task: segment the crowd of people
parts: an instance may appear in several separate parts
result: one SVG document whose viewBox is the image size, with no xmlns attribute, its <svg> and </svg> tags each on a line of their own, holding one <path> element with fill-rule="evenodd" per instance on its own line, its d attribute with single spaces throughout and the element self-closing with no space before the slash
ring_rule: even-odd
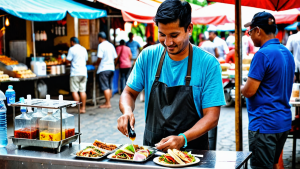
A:
<svg viewBox="0 0 300 169">
<path fill-rule="evenodd" d="M 147 37 L 147 44 L 142 48 L 138 42 L 133 40 L 133 33 L 128 33 L 129 41 L 121 40 L 116 48 L 114 45 L 107 40 L 106 32 L 100 32 L 98 35 L 98 39 L 99 43 L 97 53 L 98 58 L 95 64 L 97 70 L 97 74 L 99 81 L 99 88 L 104 94 L 105 99 L 105 103 L 99 106 L 99 108 L 111 108 L 110 100 L 112 96 L 112 86 L 115 68 L 115 67 L 119 67 L 120 73 L 120 89 L 122 93 L 126 85 L 126 82 L 138 56 L 142 49 L 154 44 L 153 37 Z M 75 101 L 80 101 L 83 103 L 80 112 L 85 114 L 86 96 L 87 72 L 86 64 L 88 59 L 87 49 L 80 45 L 78 38 L 72 37 L 70 40 L 71 47 L 70 47 L 67 58 L 68 62 L 71 63 L 70 90 Z M 141 94 L 141 101 L 144 101 L 143 96 L 145 95 Z"/>
</svg>

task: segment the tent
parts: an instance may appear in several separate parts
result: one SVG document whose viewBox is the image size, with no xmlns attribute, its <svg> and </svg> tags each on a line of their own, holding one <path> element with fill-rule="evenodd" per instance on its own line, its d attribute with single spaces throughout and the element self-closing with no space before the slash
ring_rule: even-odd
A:
<svg viewBox="0 0 300 169">
<path fill-rule="evenodd" d="M 67 12 L 73 17 L 84 19 L 93 19 L 107 16 L 106 10 L 96 9 L 71 0 L 55 0 L 55 2 L 52 0 L 28 0 L 24 1 L 16 0 L 0 0 L 0 9 L 10 14 L 23 19 L 33 21 L 55 21 L 62 20 L 66 16 Z"/>
<path fill-rule="evenodd" d="M 98 9 L 93 8 L 71 0 L 55 0 L 55 2 L 52 0 L 8 0 L 10 1 L 4 0 L 0 0 L 0 10 L 4 11 L 9 14 L 23 19 L 32 21 L 33 45 L 33 54 L 36 58 L 35 43 L 34 25 L 34 21 L 55 21 L 62 20 L 66 16 L 67 12 L 73 17 L 81 19 L 94 19 L 107 16 L 106 10 Z"/>
<path fill-rule="evenodd" d="M 121 10 L 124 21 L 132 22 L 133 21 L 137 21 L 143 23 L 153 23 L 153 19 L 156 13 L 158 8 L 161 3 L 156 1 L 146 0 L 128 0 L 124 1 L 116 0 L 96 0 L 99 2 L 118 9 Z M 192 22 L 195 23 L 199 23 L 201 19 L 201 24 L 213 24 L 215 25 L 229 23 L 234 22 L 233 20 L 229 20 L 226 16 L 201 17 L 192 15 Z M 198 11 L 202 9 L 202 7 L 200 6 L 191 4 L 192 9 L 192 13 L 196 13 Z"/>
<path fill-rule="evenodd" d="M 282 11 L 295 8 L 300 8 L 300 1 L 298 0 L 241 0 L 241 5 L 243 6 L 247 6 L 259 8 L 264 9 L 275 11 Z M 235 4 L 236 0 L 209 0 L 209 1 L 225 3 L 231 4 Z"/>
<path fill-rule="evenodd" d="M 231 4 L 217 3 L 210 5 L 203 8 L 193 13 L 192 13 L 194 20 L 198 17 L 199 18 L 197 21 L 192 23 L 199 24 L 204 24 L 206 23 L 208 19 L 209 19 L 215 22 L 210 24 L 216 25 L 223 24 L 225 24 L 218 18 L 226 18 L 233 23 L 234 23 L 235 17 L 235 6 Z M 252 20 L 252 17 L 258 12 L 264 11 L 272 13 L 274 15 L 277 24 L 291 24 L 298 20 L 297 19 L 297 18 L 300 12 L 296 9 L 292 9 L 278 12 L 265 10 L 258 8 L 242 6 L 241 13 L 242 11 L 242 25 Z"/>
</svg>

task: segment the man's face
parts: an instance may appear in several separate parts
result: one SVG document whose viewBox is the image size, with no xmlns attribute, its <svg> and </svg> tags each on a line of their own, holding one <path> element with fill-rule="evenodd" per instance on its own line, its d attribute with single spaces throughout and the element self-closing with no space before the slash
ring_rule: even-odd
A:
<svg viewBox="0 0 300 169">
<path fill-rule="evenodd" d="M 101 43 L 102 42 L 102 38 L 100 37 L 98 37 L 98 42 Z"/>
<path fill-rule="evenodd" d="M 258 27 L 250 27 L 250 29 L 249 34 L 253 42 L 255 47 L 261 47 L 261 40 L 260 42 L 261 36 L 261 29 Z"/>
<path fill-rule="evenodd" d="M 179 24 L 179 20 L 175 21 L 177 22 L 174 22 L 166 24 L 158 23 L 158 27 L 159 33 L 158 37 L 161 44 L 167 48 L 167 52 L 170 54 L 174 55 L 178 54 L 184 50 L 189 43 L 189 35 L 192 31 L 193 30 L 193 26 L 191 23 L 187 29 L 187 31 L 185 31 L 184 27 L 180 27 Z"/>
<path fill-rule="evenodd" d="M 71 46 L 74 46 L 75 45 L 73 41 L 70 41 Z"/>
<path fill-rule="evenodd" d="M 213 41 L 216 36 L 214 32 L 209 32 L 209 40 L 212 41 Z"/>
</svg>

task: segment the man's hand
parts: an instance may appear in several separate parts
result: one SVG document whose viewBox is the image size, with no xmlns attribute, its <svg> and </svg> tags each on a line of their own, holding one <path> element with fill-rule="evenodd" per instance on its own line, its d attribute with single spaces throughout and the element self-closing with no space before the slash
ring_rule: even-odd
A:
<svg viewBox="0 0 300 169">
<path fill-rule="evenodd" d="M 185 142 L 185 140 L 183 136 L 171 136 L 164 138 L 157 144 L 156 148 L 165 152 L 167 152 L 168 149 L 176 149 L 180 150 L 180 148 L 184 146 Z"/>
<path fill-rule="evenodd" d="M 127 138 L 128 136 L 128 130 L 127 125 L 128 127 L 128 121 L 130 121 L 130 125 L 132 129 L 133 130 L 134 130 L 135 120 L 134 114 L 132 113 L 126 113 L 124 114 L 118 118 L 118 126 L 117 126 L 119 131 L 125 135 Z"/>
</svg>

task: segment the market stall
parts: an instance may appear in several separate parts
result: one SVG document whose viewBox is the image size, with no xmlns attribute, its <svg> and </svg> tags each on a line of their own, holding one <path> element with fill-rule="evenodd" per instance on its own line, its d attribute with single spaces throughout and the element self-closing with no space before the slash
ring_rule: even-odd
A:
<svg viewBox="0 0 300 169">
<path fill-rule="evenodd" d="M 54 3 L 50 0 L 43 1 L 31 0 L 29 1 L 23 1 L 16 3 L 13 1 L 0 1 L 0 9 L 5 13 L 4 18 L 7 18 L 11 15 L 26 20 L 26 33 L 29 33 L 29 37 L 26 37 L 25 46 L 28 50 L 26 55 L 29 56 L 31 52 L 33 55 L 31 64 L 27 65 L 20 63 L 14 63 L 16 60 L 6 56 L 1 56 L 0 61 L 0 68 L 3 72 L 11 77 L 10 79 L 1 79 L 1 86 L 10 83 L 23 82 L 25 81 L 30 82 L 34 82 L 35 97 L 38 97 L 37 90 L 37 83 L 39 80 L 53 78 L 60 76 L 70 76 L 69 68 L 64 61 L 68 50 L 68 44 L 65 48 L 56 47 L 57 52 L 53 53 L 54 46 L 62 41 L 69 42 L 70 37 L 74 36 L 78 36 L 78 19 L 94 19 L 107 16 L 106 11 L 101 9 L 96 9 L 82 4 L 72 0 L 59 0 Z M 65 24 L 70 20 L 70 17 L 75 17 L 72 21 L 72 25 Z M 26 56 L 22 55 L 24 62 L 28 63 L 30 60 L 25 60 Z M 93 71 L 89 71 L 89 76 L 94 76 Z M 9 62 L 5 62 L 7 58 L 12 60 Z M 5 88 L 1 88 L 4 92 Z M 80 36 L 79 39 L 83 40 Z M 8 26 L 6 29 L 10 29 Z M 30 36 L 31 31 L 32 37 Z"/>
</svg>

